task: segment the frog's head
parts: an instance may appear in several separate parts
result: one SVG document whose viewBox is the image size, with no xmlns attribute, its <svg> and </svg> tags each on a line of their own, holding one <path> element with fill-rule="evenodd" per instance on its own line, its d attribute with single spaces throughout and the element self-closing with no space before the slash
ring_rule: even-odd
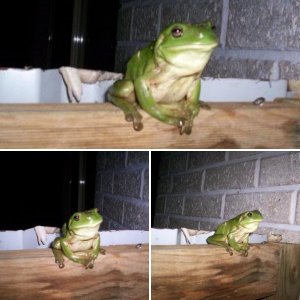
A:
<svg viewBox="0 0 300 300">
<path fill-rule="evenodd" d="M 213 49 L 217 47 L 218 43 L 218 39 L 213 30 L 211 22 L 207 21 L 200 24 L 195 24 L 175 23 L 170 25 L 163 30 L 159 36 L 155 44 L 155 59 L 158 64 L 162 63 L 166 63 L 173 66 L 186 69 L 191 75 L 191 72 L 196 73 L 201 72 L 208 61 Z"/>
<path fill-rule="evenodd" d="M 90 210 L 81 212 L 77 212 L 73 214 L 69 220 L 68 225 L 68 230 L 72 232 L 78 236 L 86 237 L 90 237 L 93 236 L 98 233 L 101 222 L 102 223 L 103 219 L 96 208 Z"/>
<path fill-rule="evenodd" d="M 257 228 L 259 224 L 263 219 L 263 217 L 261 213 L 257 210 L 252 210 L 254 211 L 247 211 L 239 215 L 239 225 L 245 228 L 249 233 L 254 232 Z"/>
</svg>

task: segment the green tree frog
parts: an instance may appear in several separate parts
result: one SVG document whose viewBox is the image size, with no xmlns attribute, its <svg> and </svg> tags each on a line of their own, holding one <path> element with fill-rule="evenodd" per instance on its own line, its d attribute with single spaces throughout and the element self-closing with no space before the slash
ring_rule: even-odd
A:
<svg viewBox="0 0 300 300">
<path fill-rule="evenodd" d="M 242 253 L 242 255 L 247 256 L 248 254 L 249 245 L 248 244 L 249 234 L 253 233 L 258 227 L 259 223 L 263 220 L 263 215 L 257 210 L 252 211 L 247 211 L 242 213 L 234 218 L 227 221 L 219 225 L 213 235 L 207 238 L 207 243 L 218 245 L 224 247 L 232 256 L 233 254 L 232 248 L 237 251 Z"/>
<path fill-rule="evenodd" d="M 214 49 L 218 44 L 218 40 L 209 21 L 205 21 L 200 24 L 191 24 L 179 23 L 171 24 L 163 30 L 155 41 L 145 48 L 137 52 L 129 61 L 127 65 L 127 70 L 124 79 L 116 81 L 109 90 L 108 95 L 108 100 L 123 110 L 127 121 L 133 122 L 133 126 L 135 130 L 140 130 L 143 128 L 142 117 L 137 110 L 138 105 L 153 117 L 165 123 L 178 127 L 181 134 L 190 134 L 193 126 L 193 120 L 198 114 L 200 107 L 199 97 L 200 93 L 200 76 Z"/>
<path fill-rule="evenodd" d="M 94 262 L 99 253 L 105 254 L 105 250 L 100 248 L 100 237 L 98 231 L 103 219 L 96 208 L 90 210 L 81 212 L 77 212 L 72 215 L 67 224 L 65 223 L 62 228 L 62 236 L 55 239 L 52 244 L 52 250 L 54 254 L 56 263 L 62 268 L 64 267 L 64 255 L 71 260 L 77 263 L 83 264 L 87 268 L 93 268 Z"/>
</svg>

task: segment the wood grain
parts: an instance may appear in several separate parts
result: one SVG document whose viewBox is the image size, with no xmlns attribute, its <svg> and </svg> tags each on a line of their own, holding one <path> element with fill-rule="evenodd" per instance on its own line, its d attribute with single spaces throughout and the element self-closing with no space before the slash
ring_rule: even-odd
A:
<svg viewBox="0 0 300 300">
<path fill-rule="evenodd" d="M 126 122 L 122 111 L 108 103 L 102 104 L 0 104 L 0 148 L 73 148 L 138 149 L 183 148 L 187 149 L 198 148 L 247 148 L 251 149 L 262 148 L 270 149 L 283 148 L 298 148 L 300 144 L 300 105 L 294 105 L 282 103 L 267 103 L 262 106 L 256 106 L 251 103 L 212 103 L 210 110 L 201 109 L 199 116 L 195 120 L 193 131 L 191 135 L 179 135 L 177 128 L 164 124 L 154 119 L 142 111 L 144 128 L 141 132 L 133 131 L 131 123 Z"/>
<path fill-rule="evenodd" d="M 107 254 L 99 256 L 96 261 L 93 269 L 86 269 L 81 265 L 66 260 L 65 269 L 59 269 L 55 263 L 51 249 L 11 251 L 0 251 L 0 298 L 3 299 L 148 299 L 149 295 L 149 280 L 148 255 L 149 247 L 145 244 L 139 250 L 133 245 L 127 246 L 115 246 L 105 247 Z"/>
<path fill-rule="evenodd" d="M 250 248 L 248 257 L 244 257 L 236 253 L 231 257 L 223 248 L 211 245 L 168 246 L 152 246 L 152 255 L 151 259 L 152 265 L 152 299 L 243 299 L 258 299 L 276 294 L 277 284 L 277 279 L 280 254 L 280 245 L 272 244 L 266 245 L 254 245 Z"/>
</svg>

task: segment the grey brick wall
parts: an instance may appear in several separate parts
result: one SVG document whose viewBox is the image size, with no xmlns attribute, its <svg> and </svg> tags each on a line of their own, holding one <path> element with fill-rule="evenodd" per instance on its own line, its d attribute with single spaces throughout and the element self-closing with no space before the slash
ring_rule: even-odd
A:
<svg viewBox="0 0 300 300">
<path fill-rule="evenodd" d="M 300 79 L 300 8 L 298 0 L 250 0 L 246 1 L 234 0 L 157 0 L 149 1 L 133 0 L 131 1 L 121 1 L 121 6 L 119 14 L 116 60 L 115 71 L 124 72 L 127 61 L 136 50 L 143 47 L 156 38 L 161 30 L 167 25 L 175 21 L 195 23 L 209 18 L 215 25 L 220 39 L 220 46 L 214 53 L 204 72 L 204 76 L 220 77 L 247 78 L 267 80 L 288 79 Z"/>
<path fill-rule="evenodd" d="M 300 243 L 300 152 L 276 151 L 254 151 L 186 152 L 161 152 L 161 159 L 157 195 L 155 207 L 154 227 L 163 228 L 174 228 L 185 227 L 206 230 L 214 230 L 218 224 L 239 214 L 244 211 L 258 209 L 263 213 L 264 220 L 259 229 L 259 233 L 274 233 L 283 234 L 283 242 L 295 242 Z"/>
<path fill-rule="evenodd" d="M 148 230 L 149 225 L 149 156 L 148 151 L 118 151 L 110 152 L 104 151 L 98 153 L 97 158 L 96 190 L 95 197 L 95 206 L 99 208 L 104 220 L 101 229 L 106 230 L 135 229 L 140 230 Z"/>
</svg>

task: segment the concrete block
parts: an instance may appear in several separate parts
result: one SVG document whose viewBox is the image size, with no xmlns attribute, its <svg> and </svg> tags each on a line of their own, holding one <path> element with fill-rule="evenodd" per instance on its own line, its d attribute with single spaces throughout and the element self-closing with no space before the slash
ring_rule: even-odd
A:
<svg viewBox="0 0 300 300">
<path fill-rule="evenodd" d="M 300 225 L 300 192 L 298 192 L 297 200 L 296 213 L 295 221 L 297 225 Z"/>
<path fill-rule="evenodd" d="M 160 196 L 159 198 L 158 196 L 155 202 L 155 213 L 159 213 L 164 214 L 165 212 L 165 198 L 164 196 Z"/>
<path fill-rule="evenodd" d="M 229 160 L 231 160 L 243 158 L 254 156 L 258 154 L 263 153 L 263 151 L 228 151 L 229 153 Z"/>
<path fill-rule="evenodd" d="M 202 175 L 202 171 L 198 172 L 189 173 L 175 176 L 174 175 L 173 182 L 174 182 L 173 187 L 173 192 L 182 192 L 186 193 L 193 192 L 200 192 L 201 190 Z"/>
<path fill-rule="evenodd" d="M 263 1 L 257 0 L 248 1 L 230 0 L 230 8 L 228 24 L 227 39 L 227 46 L 230 48 L 237 48 L 258 49 L 299 50 L 300 46 L 299 33 L 300 35 L 300 28 L 295 24 L 299 23 L 300 8 L 297 1 L 275 0 L 267 0 Z"/>
<path fill-rule="evenodd" d="M 123 225 L 130 229 L 147 230 L 149 230 L 149 209 L 148 205 L 141 205 L 142 203 L 131 204 L 129 203 L 125 203 L 124 206 L 124 220 Z"/>
<path fill-rule="evenodd" d="M 202 167 L 219 162 L 225 161 L 225 151 L 201 151 L 197 152 L 191 152 L 189 153 L 189 157 L 188 170 Z"/>
<path fill-rule="evenodd" d="M 114 198 L 109 196 L 104 196 L 103 203 L 103 214 L 104 216 L 114 220 L 118 222 L 118 223 L 122 223 L 123 221 L 124 203 L 119 199 Z"/>
<path fill-rule="evenodd" d="M 287 61 L 281 61 L 279 64 L 280 74 L 280 78 L 283 78 L 289 80 L 291 79 L 298 80 L 300 79 L 300 63 L 296 63 Z M 299 58 L 300 56 L 300 51 L 299 53 Z"/>
<path fill-rule="evenodd" d="M 165 214 L 173 214 L 182 215 L 183 205 L 184 200 L 183 196 L 169 196 L 167 197 L 166 198 L 166 203 Z"/>
<path fill-rule="evenodd" d="M 181 0 L 174 1 L 163 1 L 162 3 L 161 16 L 161 24 L 160 31 L 161 31 L 170 24 L 178 22 L 187 23 L 189 22 L 190 2 L 191 1 L 182 0 Z"/>
<path fill-rule="evenodd" d="M 274 62 L 273 60 L 263 60 L 247 59 L 229 58 L 225 58 L 221 56 L 217 57 L 213 55 L 211 59 L 205 68 L 203 73 L 203 77 L 226 78 L 237 78 L 267 80 L 271 78 Z"/>
<path fill-rule="evenodd" d="M 136 171 L 129 171 L 127 170 L 126 172 L 122 171 L 123 172 L 116 172 L 114 173 L 113 186 L 113 194 L 116 195 L 127 196 L 131 197 L 140 198 L 141 178 L 142 175 L 140 170 Z"/>
<path fill-rule="evenodd" d="M 187 160 L 188 153 L 186 152 L 177 152 L 173 154 L 175 155 L 170 156 L 169 159 L 169 172 L 171 172 L 173 174 L 179 172 L 185 171 L 186 170 Z"/>
<path fill-rule="evenodd" d="M 104 193 L 112 193 L 113 187 L 113 173 L 111 172 L 101 172 L 101 192 Z"/>
<path fill-rule="evenodd" d="M 177 218 L 173 216 L 171 217 L 170 218 L 169 227 L 167 228 L 184 228 L 195 229 L 199 229 L 199 221 L 195 220 L 184 219 L 182 218 Z"/>
<path fill-rule="evenodd" d="M 246 162 L 230 165 L 217 168 L 207 169 L 206 172 L 204 187 L 205 190 L 212 190 L 235 189 L 240 189 L 250 187 L 254 187 L 254 179 L 255 161 Z"/>
<path fill-rule="evenodd" d="M 117 41 L 129 41 L 131 36 L 130 32 L 131 26 L 131 21 L 133 9 L 132 7 L 124 7 L 119 10 L 118 19 L 117 39 Z"/>
<path fill-rule="evenodd" d="M 158 184 L 158 195 L 162 194 L 169 193 L 172 191 L 172 177 L 169 176 L 160 178 Z"/>
<path fill-rule="evenodd" d="M 154 227 L 157 228 L 168 228 L 169 221 L 169 217 L 164 215 L 160 215 L 156 214 L 154 218 Z"/>
<path fill-rule="evenodd" d="M 260 171 L 259 186 L 273 186 L 291 184 L 300 184 L 300 153 L 296 152 L 287 154 L 263 159 L 262 158 L 260 166 Z"/>
<path fill-rule="evenodd" d="M 291 193 L 287 192 L 269 192 L 267 193 L 256 193 L 242 194 L 226 195 L 225 204 L 224 215 L 224 219 L 230 219 L 241 213 L 245 211 L 258 209 L 262 214 L 264 218 L 264 222 L 277 223 L 288 224 L 290 216 L 289 214 L 291 201 Z"/>
<path fill-rule="evenodd" d="M 183 215 L 187 216 L 202 217 L 206 217 L 219 218 L 221 214 L 222 197 L 220 196 L 187 196 L 185 200 L 184 206 L 184 210 Z"/>
<path fill-rule="evenodd" d="M 147 168 L 144 172 L 144 177 L 142 189 L 142 200 L 148 202 L 149 202 L 149 171 Z"/>
<path fill-rule="evenodd" d="M 138 165 L 144 165 L 148 166 L 149 162 L 149 152 L 147 151 L 128 151 L 127 162 L 127 166 Z"/>
<path fill-rule="evenodd" d="M 135 6 L 133 15 L 132 38 L 132 40 L 137 41 L 147 41 L 149 42 L 156 39 L 158 34 L 159 28 L 158 29 L 159 4 L 151 2 L 150 4 L 146 5 Z"/>
</svg>

